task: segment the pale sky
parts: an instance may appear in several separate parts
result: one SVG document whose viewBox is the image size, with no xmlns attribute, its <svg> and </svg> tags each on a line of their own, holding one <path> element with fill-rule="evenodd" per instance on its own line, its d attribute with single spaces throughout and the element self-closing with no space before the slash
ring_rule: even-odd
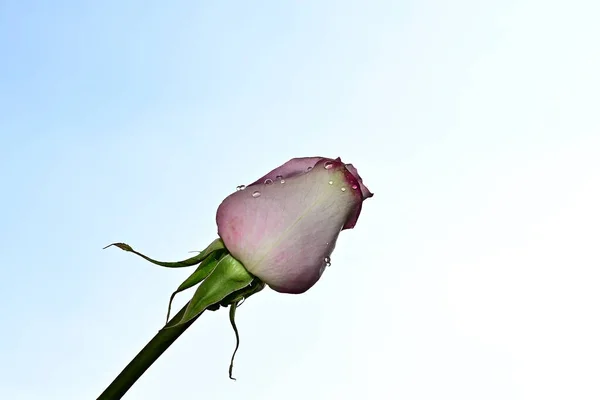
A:
<svg viewBox="0 0 600 400">
<path fill-rule="evenodd" d="M 282 295 L 266 289 L 250 299 L 236 312 L 241 339 L 232 382 L 226 373 L 235 342 L 226 311 L 204 314 L 131 389 L 124 399 L 283 399 L 534 400 L 600 399 L 600 46 L 600 4 L 595 1 L 352 1 L 115 1 L 39 1 L 3 0 L 0 4 L 0 223 L 2 329 L 0 333 L 0 398 L 22 400 L 95 399 L 163 324 L 169 295 L 191 271 L 163 269 L 116 249 L 101 250 L 104 245 L 121 240 L 156 258 L 175 261 L 207 246 L 216 236 L 215 211 L 223 197 L 293 157 L 324 155 L 353 163 L 375 196 L 366 201 L 356 228 L 342 232 L 330 266 L 316 286 L 303 295 Z M 190 296 L 190 291 L 176 301 L 177 310 Z"/>
</svg>

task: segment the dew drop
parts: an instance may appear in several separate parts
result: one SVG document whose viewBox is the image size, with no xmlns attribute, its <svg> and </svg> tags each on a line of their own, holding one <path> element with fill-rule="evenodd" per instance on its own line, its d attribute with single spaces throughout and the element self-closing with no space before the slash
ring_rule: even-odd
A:
<svg viewBox="0 0 600 400">
<path fill-rule="evenodd" d="M 333 181 L 331 180 L 327 183 L 329 183 L 329 185 L 333 185 Z"/>
<path fill-rule="evenodd" d="M 343 186 L 341 189 L 342 192 L 345 192 L 346 190 L 345 186 L 344 188 Z"/>
<path fill-rule="evenodd" d="M 326 267 L 332 266 L 331 265 L 331 260 L 329 256 L 328 256 L 324 258 L 324 262 Z"/>
<path fill-rule="evenodd" d="M 255 198 L 257 198 L 261 196 L 261 195 L 260 191 L 255 191 L 252 193 L 252 197 Z"/>
<path fill-rule="evenodd" d="M 358 185 L 354 184 L 351 186 L 353 190 L 354 190 L 358 189 Z"/>
<path fill-rule="evenodd" d="M 280 181 L 281 184 L 284 184 L 285 182 L 284 178 L 283 180 L 282 178 Z"/>
<path fill-rule="evenodd" d="M 283 176 L 282 175 L 278 175 L 277 174 L 276 179 L 279 180 L 283 179 Z"/>
<path fill-rule="evenodd" d="M 236 187 L 236 191 L 240 191 L 245 189 L 247 187 L 244 185 L 240 185 Z"/>
<path fill-rule="evenodd" d="M 325 169 L 329 169 L 332 168 L 333 164 L 333 162 L 329 161 L 328 161 L 324 163 L 324 167 Z"/>
<path fill-rule="evenodd" d="M 266 179 L 264 182 L 265 185 L 271 185 L 273 182 L 273 180 L 271 179 Z"/>
<path fill-rule="evenodd" d="M 311 171 L 313 167 L 309 167 L 311 166 L 307 167 L 306 172 L 310 172 Z"/>
</svg>

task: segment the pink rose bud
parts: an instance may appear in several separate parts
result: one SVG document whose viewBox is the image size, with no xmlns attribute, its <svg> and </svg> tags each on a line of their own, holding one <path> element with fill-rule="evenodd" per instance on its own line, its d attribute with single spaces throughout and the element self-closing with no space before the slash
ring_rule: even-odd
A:
<svg viewBox="0 0 600 400">
<path fill-rule="evenodd" d="M 283 293 L 303 293 L 316 283 L 329 263 L 339 234 L 342 230 L 353 228 L 359 217 L 363 201 L 373 195 L 363 183 L 356 169 L 350 164 L 344 164 L 339 158 L 335 160 L 321 157 L 293 158 L 246 187 L 228 196 L 220 205 L 217 212 L 218 233 L 231 255 L 243 264 L 248 271 L 259 278 L 273 289 Z"/>
</svg>

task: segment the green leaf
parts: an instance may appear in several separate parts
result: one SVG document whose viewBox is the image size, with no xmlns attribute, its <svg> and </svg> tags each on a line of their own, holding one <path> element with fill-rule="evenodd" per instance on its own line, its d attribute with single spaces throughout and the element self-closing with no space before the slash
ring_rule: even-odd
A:
<svg viewBox="0 0 600 400">
<path fill-rule="evenodd" d="M 210 254 L 217 250 L 226 248 L 220 238 L 213 241 L 208 247 L 192 258 L 176 262 L 163 262 L 152 259 L 136 251 L 130 246 L 124 243 L 113 243 L 103 248 L 105 249 L 112 246 L 117 247 L 125 251 L 134 253 L 152 263 L 157 265 L 169 268 L 175 268 L 186 267 L 196 265 L 203 261 Z"/>
<path fill-rule="evenodd" d="M 176 294 L 188 289 L 194 286 L 199 283 L 207 277 L 213 271 L 224 251 L 220 250 L 216 250 L 210 254 L 184 282 L 178 287 L 176 291 L 172 293 L 169 302 L 167 316 L 167 322 L 168 322 L 170 314 L 172 303 Z"/>
<path fill-rule="evenodd" d="M 251 285 L 254 278 L 245 268 L 243 265 L 229 254 L 220 259 L 212 273 L 200 284 L 188 306 L 181 320 L 175 325 L 167 324 L 173 326 L 185 323 L 196 317 L 210 306 L 220 302 L 229 295 L 235 292 Z"/>
<path fill-rule="evenodd" d="M 241 305 L 246 299 L 254 294 L 259 292 L 264 289 L 265 283 L 255 277 L 250 285 L 227 296 L 220 302 L 220 306 L 226 307 L 234 303 L 238 303 L 237 307 L 240 307 Z"/>
</svg>

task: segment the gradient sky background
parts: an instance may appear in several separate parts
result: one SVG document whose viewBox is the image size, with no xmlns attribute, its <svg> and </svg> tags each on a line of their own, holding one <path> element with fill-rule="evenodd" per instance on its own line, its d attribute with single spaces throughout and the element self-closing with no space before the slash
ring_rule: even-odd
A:
<svg viewBox="0 0 600 400">
<path fill-rule="evenodd" d="M 205 246 L 217 236 L 214 215 L 219 202 L 240 184 L 248 183 L 292 157 L 323 155 L 354 163 L 375 196 L 367 201 L 355 230 L 342 232 L 330 267 L 316 286 L 302 296 L 282 295 L 266 290 L 249 300 L 236 314 L 242 340 L 234 371 L 237 382 L 229 381 L 226 370 L 235 343 L 226 312 L 204 314 L 134 386 L 125 399 L 499 399 L 600 399 L 600 229 L 600 32 L 597 1 L 203 1 L 49 1 L 0 0 L 0 248 L 2 257 L 0 355 L 0 399 L 94 399 L 162 325 L 169 295 L 190 271 L 162 269 L 117 249 L 101 250 L 108 242 L 123 241 L 156 258 L 173 261 Z"/>
</svg>

